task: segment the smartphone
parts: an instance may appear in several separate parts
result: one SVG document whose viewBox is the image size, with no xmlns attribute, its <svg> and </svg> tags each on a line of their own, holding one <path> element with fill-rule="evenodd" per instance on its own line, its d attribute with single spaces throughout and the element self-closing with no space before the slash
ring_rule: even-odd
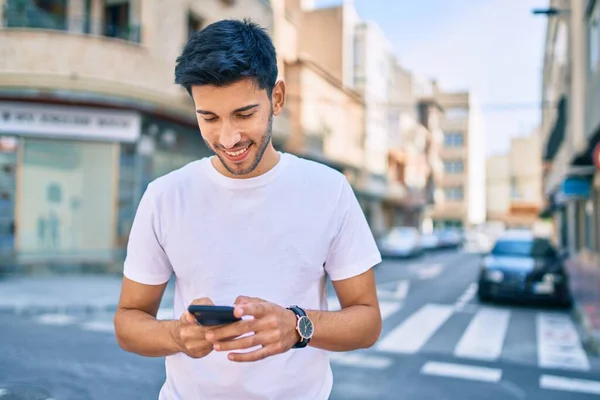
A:
<svg viewBox="0 0 600 400">
<path fill-rule="evenodd" d="M 188 310 L 196 319 L 199 324 L 206 326 L 224 325 L 239 321 L 242 319 L 234 316 L 234 307 L 228 306 L 197 305 L 189 305 Z"/>
</svg>

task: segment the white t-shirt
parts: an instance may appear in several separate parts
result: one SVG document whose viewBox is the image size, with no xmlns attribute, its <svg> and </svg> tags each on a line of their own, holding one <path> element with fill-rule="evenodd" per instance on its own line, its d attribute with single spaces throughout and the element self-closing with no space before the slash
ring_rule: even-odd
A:
<svg viewBox="0 0 600 400">
<path fill-rule="evenodd" d="M 352 189 L 344 175 L 326 166 L 283 153 L 277 165 L 263 175 L 248 179 L 233 179 L 220 174 L 207 158 L 193 162 L 152 182 L 140 202 L 130 235 L 124 273 L 131 280 L 150 285 L 166 283 L 175 273 L 174 317 L 178 319 L 195 298 L 208 297 L 217 305 L 231 305 L 239 295 L 258 297 L 285 307 L 296 304 L 305 309 L 327 310 L 326 273 L 335 281 L 362 274 L 381 261 L 379 251 Z M 213 352 L 201 359 L 193 359 L 182 353 L 166 357 L 166 379 L 159 396 L 160 400 L 199 399 L 273 400 L 288 399 L 324 400 L 330 396 L 333 380 L 327 352 L 310 346 L 250 363 L 238 363 L 227 360 L 227 352 Z"/>
</svg>

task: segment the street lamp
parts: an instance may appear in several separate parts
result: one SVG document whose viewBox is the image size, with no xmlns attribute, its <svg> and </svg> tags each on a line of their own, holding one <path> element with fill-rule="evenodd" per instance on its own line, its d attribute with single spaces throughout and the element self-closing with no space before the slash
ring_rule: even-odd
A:
<svg viewBox="0 0 600 400">
<path fill-rule="evenodd" d="M 543 9 L 533 9 L 532 12 L 535 15 L 545 15 L 549 17 L 559 16 L 567 14 L 571 13 L 570 12 L 570 10 L 566 9 L 560 9 L 553 7 L 549 7 L 551 8 Z"/>
</svg>

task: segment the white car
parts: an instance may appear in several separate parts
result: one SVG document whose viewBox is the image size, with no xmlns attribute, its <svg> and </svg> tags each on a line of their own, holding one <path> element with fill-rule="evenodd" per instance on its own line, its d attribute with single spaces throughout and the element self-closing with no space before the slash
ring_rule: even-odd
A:
<svg viewBox="0 0 600 400">
<path fill-rule="evenodd" d="M 439 240 L 438 236 L 433 233 L 427 233 L 421 235 L 420 243 L 423 250 L 434 250 L 438 248 L 439 246 Z"/>
<path fill-rule="evenodd" d="M 382 257 L 394 258 L 397 257 L 409 257 L 421 255 L 423 251 L 421 245 L 420 233 L 416 228 L 408 227 L 397 227 L 391 229 L 379 242 L 379 247 Z"/>
</svg>

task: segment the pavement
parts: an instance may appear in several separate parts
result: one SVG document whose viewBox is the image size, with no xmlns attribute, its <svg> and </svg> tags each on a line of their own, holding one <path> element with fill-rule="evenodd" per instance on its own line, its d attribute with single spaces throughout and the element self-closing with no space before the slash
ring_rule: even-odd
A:
<svg viewBox="0 0 600 400">
<path fill-rule="evenodd" d="M 384 328 L 379 340 L 373 348 L 344 353 L 330 353 L 335 385 L 330 400 L 377 399 L 452 400 L 491 399 L 593 400 L 600 396 L 600 359 L 584 348 L 577 321 L 569 312 L 538 305 L 482 304 L 475 298 L 479 256 L 447 251 L 413 260 L 385 261 L 375 269 Z M 3 328 L 0 344 L 0 400 L 17 398 L 26 400 L 141 399 L 155 399 L 165 378 L 164 358 L 147 358 L 124 352 L 118 347 L 114 335 L 110 298 L 119 292 L 119 277 L 86 276 L 80 277 L 9 278 L 0 282 L 0 293 L 6 312 L 0 314 L 0 324 Z M 40 307 L 36 312 L 23 312 L 23 304 L 29 303 L 25 291 L 33 288 L 39 290 L 33 296 Z M 158 317 L 168 319 L 170 291 Z M 67 306 L 70 301 L 87 305 L 74 312 Z M 21 294 L 20 302 L 5 300 L 14 294 Z M 334 310 L 340 306 L 332 297 L 329 309 Z M 26 393 L 20 397 L 8 397 L 13 393 Z M 4 290 L 16 285 L 19 289 Z"/>
<path fill-rule="evenodd" d="M 89 274 L 72 275 L 66 274 L 33 276 L 13 274 L 0 276 L 0 314 L 10 314 L 25 315 L 55 313 L 74 314 L 90 314 L 115 311 L 118 303 L 121 287 L 122 277 L 117 275 Z M 172 280 L 167 287 L 161 307 L 172 307 L 174 283 Z"/>
</svg>

